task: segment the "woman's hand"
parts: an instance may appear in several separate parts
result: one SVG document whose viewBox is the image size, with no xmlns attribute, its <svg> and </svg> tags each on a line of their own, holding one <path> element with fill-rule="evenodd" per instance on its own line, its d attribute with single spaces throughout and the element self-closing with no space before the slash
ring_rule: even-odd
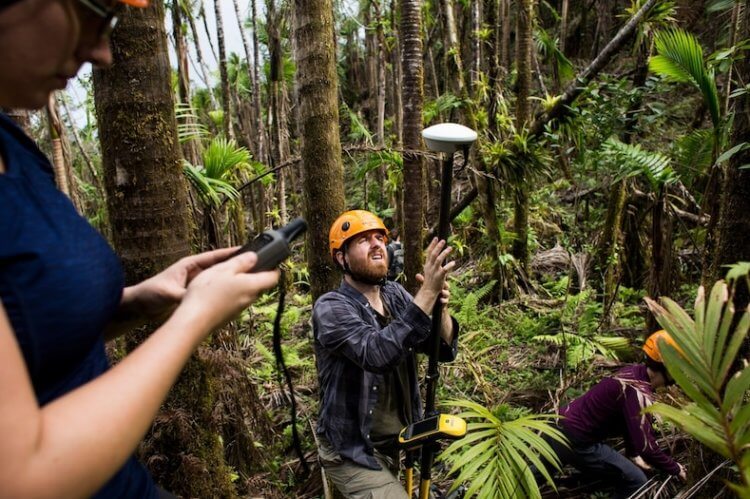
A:
<svg viewBox="0 0 750 499">
<path fill-rule="evenodd" d="M 185 314 L 209 330 L 213 330 L 229 321 L 245 308 L 257 299 L 262 292 L 275 286 L 279 278 L 279 270 L 255 273 L 248 273 L 254 266 L 257 261 L 257 255 L 251 251 L 212 266 L 192 279 L 181 302 L 174 315 Z"/>
<path fill-rule="evenodd" d="M 224 261 L 234 253 L 237 247 L 220 249 L 190 256 L 181 259 L 160 273 L 131 287 L 125 288 L 121 302 L 120 308 L 115 319 L 120 322 L 126 321 L 131 322 L 136 321 L 141 322 L 164 319 L 173 312 L 182 300 L 191 281 L 202 272 L 216 264 Z"/>
</svg>

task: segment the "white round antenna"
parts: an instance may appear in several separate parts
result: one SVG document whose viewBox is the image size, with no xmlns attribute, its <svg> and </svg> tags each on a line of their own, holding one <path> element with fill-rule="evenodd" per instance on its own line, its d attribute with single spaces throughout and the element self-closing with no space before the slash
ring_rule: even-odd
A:
<svg viewBox="0 0 750 499">
<path fill-rule="evenodd" d="M 439 152 L 453 153 L 463 147 L 470 145 L 477 140 L 477 133 L 473 130 L 463 125 L 452 123 L 443 123 L 431 126 L 423 130 L 422 135 L 429 150 Z"/>
</svg>

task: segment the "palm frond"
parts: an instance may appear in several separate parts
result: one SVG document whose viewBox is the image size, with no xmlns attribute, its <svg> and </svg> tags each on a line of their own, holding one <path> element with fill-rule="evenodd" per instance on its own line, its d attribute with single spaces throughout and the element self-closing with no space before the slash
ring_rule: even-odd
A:
<svg viewBox="0 0 750 499">
<path fill-rule="evenodd" d="M 373 141 L 373 134 L 368 129 L 366 125 L 358 113 L 354 111 L 344 103 L 343 108 L 343 114 L 348 117 L 349 123 L 349 131 L 348 138 L 353 142 L 364 142 L 365 144 L 372 145 Z"/>
<path fill-rule="evenodd" d="M 712 164 L 712 153 L 714 145 L 714 134 L 709 130 L 705 130 L 697 129 L 686 135 L 676 140 L 674 156 L 676 162 L 684 168 L 680 170 L 682 172 L 686 170 L 694 174 L 705 171 Z"/>
<path fill-rule="evenodd" d="M 536 469 L 547 482 L 553 485 L 548 466 L 559 469 L 560 462 L 553 450 L 545 440 L 545 436 L 566 444 L 565 436 L 552 426 L 553 415 L 520 415 L 516 412 L 504 410 L 492 411 L 470 400 L 453 400 L 445 405 L 463 409 L 460 416 L 469 420 L 467 436 L 451 444 L 438 458 L 451 464 L 451 474 L 455 475 L 454 488 L 464 482 L 471 482 L 465 495 L 495 499 L 538 498 L 540 494 L 532 469 Z M 497 417 L 497 411 L 512 416 L 507 419 Z"/>
<path fill-rule="evenodd" d="M 460 98 L 451 93 L 447 92 L 437 97 L 435 100 L 425 102 L 423 113 L 423 121 L 425 126 L 433 122 L 437 118 L 450 111 L 461 107 L 465 104 Z"/>
<path fill-rule="evenodd" d="M 702 47 L 693 35 L 680 29 L 672 29 L 664 31 L 658 31 L 655 35 L 655 42 L 658 55 L 652 57 L 649 62 L 649 67 L 651 71 L 673 81 L 683 83 L 690 83 L 700 90 L 711 116 L 713 125 L 716 130 L 719 126 L 721 119 L 718 91 L 713 70 L 707 67 L 704 59 Z"/>
<path fill-rule="evenodd" d="M 191 105 L 181 103 L 177 103 L 175 107 L 178 133 L 178 139 L 181 144 L 192 140 L 196 140 L 200 141 L 208 137 L 210 133 L 207 127 L 199 122 L 199 118 L 197 113 Z"/>
<path fill-rule="evenodd" d="M 223 137 L 216 137 L 209 145 L 203 153 L 202 158 L 204 165 L 205 175 L 210 178 L 220 180 L 230 180 L 234 174 L 240 170 L 249 168 L 250 154 L 248 150 L 243 147 L 238 146 L 234 140 L 228 140 Z"/>
<path fill-rule="evenodd" d="M 545 30 L 538 27 L 534 32 L 534 38 L 538 52 L 544 55 L 545 60 L 553 59 L 556 65 L 559 77 L 564 82 L 572 79 L 575 75 L 573 64 L 570 61 L 559 49 L 559 40 L 553 37 Z"/>
<path fill-rule="evenodd" d="M 661 415 L 719 454 L 733 461 L 739 472 L 740 483 L 731 485 L 740 497 L 747 497 L 750 492 L 750 402 L 747 395 L 750 390 L 750 366 L 737 366 L 736 359 L 741 346 L 746 340 L 750 326 L 750 312 L 746 309 L 735 312 L 733 302 L 734 282 L 746 277 L 750 264 L 733 266 L 728 277 L 731 287 L 725 281 L 718 281 L 707 297 L 703 287 L 699 288 L 693 319 L 677 304 L 668 298 L 661 298 L 661 304 L 646 298 L 647 304 L 659 322 L 675 341 L 677 348 L 662 342 L 661 351 L 668 371 L 692 402 L 681 409 L 656 403 L 647 410 Z"/>
</svg>

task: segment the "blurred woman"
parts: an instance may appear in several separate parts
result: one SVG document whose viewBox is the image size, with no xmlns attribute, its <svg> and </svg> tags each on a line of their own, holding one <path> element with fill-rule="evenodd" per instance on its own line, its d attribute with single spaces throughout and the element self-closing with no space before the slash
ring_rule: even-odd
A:
<svg viewBox="0 0 750 499">
<path fill-rule="evenodd" d="M 132 454 L 186 361 L 200 343 L 213 329 L 222 326 L 278 281 L 277 272 L 249 273 L 257 259 L 249 252 L 229 259 L 235 249 L 224 249 L 184 258 L 153 278 L 123 290 L 123 276 L 119 261 L 102 237 L 75 211 L 69 200 L 55 188 L 51 164 L 36 147 L 5 115 L 0 114 L 0 498 L 52 497 L 153 498 L 171 496 L 159 489 Z M 51 92 L 64 87 L 86 61 L 104 67 L 113 60 L 107 39 L 123 4 L 110 0 L 0 0 L 0 108 L 37 109 L 45 105 Z M 166 317 L 165 323 L 134 351 L 110 370 L 105 354 L 104 341 L 128 330 L 133 324 Z M 135 7 L 145 7 L 148 0 L 123 0 Z"/>
</svg>

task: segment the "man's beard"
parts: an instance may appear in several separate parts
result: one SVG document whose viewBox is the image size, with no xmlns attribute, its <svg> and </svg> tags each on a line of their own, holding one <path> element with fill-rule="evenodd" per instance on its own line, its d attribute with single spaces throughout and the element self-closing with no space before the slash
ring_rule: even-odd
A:
<svg viewBox="0 0 750 499">
<path fill-rule="evenodd" d="M 369 254 L 367 259 L 363 262 L 355 262 L 349 261 L 349 272 L 352 278 L 357 281 L 365 284 L 374 285 L 383 285 L 388 271 L 387 259 L 383 253 L 383 259 L 378 261 L 371 260 Z"/>
</svg>

